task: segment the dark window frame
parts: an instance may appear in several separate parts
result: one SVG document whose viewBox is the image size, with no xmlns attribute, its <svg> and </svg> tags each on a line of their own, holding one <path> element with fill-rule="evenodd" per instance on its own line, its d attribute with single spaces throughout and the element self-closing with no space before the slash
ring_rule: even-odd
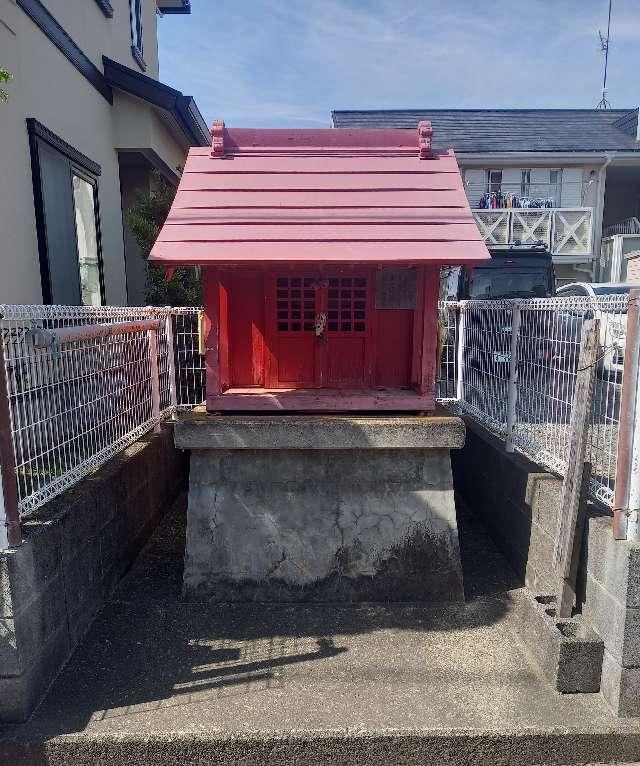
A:
<svg viewBox="0 0 640 766">
<path fill-rule="evenodd" d="M 132 46 L 131 45 L 132 56 L 140 68 L 146 72 L 146 64 L 143 57 L 144 42 L 143 44 L 142 0 L 129 0 L 130 22 Z"/>
<path fill-rule="evenodd" d="M 486 170 L 487 176 L 487 192 L 492 193 L 501 193 L 502 189 L 503 177 L 503 168 L 491 168 Z M 499 180 L 493 180 L 493 174 L 499 175 Z"/>
<path fill-rule="evenodd" d="M 77 175 L 92 185 L 94 190 L 94 209 L 96 232 L 96 238 L 101 304 L 106 305 L 99 197 L 99 186 L 98 179 L 101 174 L 101 167 L 39 122 L 34 118 L 27 118 L 27 125 L 31 162 L 34 203 L 43 304 L 52 304 L 51 275 L 49 260 L 45 212 L 42 188 L 42 178 L 38 142 L 43 141 L 67 159 L 69 166 L 70 199 L 73 205 L 73 176 Z M 76 230 L 76 251 L 78 255 L 78 285 L 81 296 L 79 257 Z"/>
</svg>

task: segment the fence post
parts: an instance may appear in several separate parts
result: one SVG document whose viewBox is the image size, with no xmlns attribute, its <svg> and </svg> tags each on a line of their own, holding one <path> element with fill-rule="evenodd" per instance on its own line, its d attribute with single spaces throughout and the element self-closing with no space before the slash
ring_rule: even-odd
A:
<svg viewBox="0 0 640 766">
<path fill-rule="evenodd" d="M 171 409 L 175 412 L 177 405 L 177 394 L 176 375 L 175 356 L 173 326 L 173 314 L 169 309 L 165 322 L 165 329 L 167 348 L 169 383 L 169 392 Z"/>
<path fill-rule="evenodd" d="M 631 541 L 640 541 L 640 535 L 640 387 L 637 375 L 633 389 L 634 399 L 632 450 L 628 462 L 629 480 L 628 501 L 626 507 L 626 515 L 627 523 L 626 538 Z M 636 339 L 636 355 L 637 353 L 637 337 Z M 638 292 L 634 297 L 637 301 Z"/>
<path fill-rule="evenodd" d="M 593 390 L 600 343 L 600 319 L 584 319 L 582 326 L 580 350 L 568 432 L 566 469 L 559 501 L 559 521 L 553 556 L 553 565 L 559 576 L 560 586 L 558 617 L 570 616 L 575 600 L 574 564 L 577 553 L 576 534 L 580 526 L 580 517 L 585 491 L 589 478 L 585 464 L 586 450 L 590 420 L 592 413 Z"/>
<path fill-rule="evenodd" d="M 514 303 L 512 307 L 510 354 L 508 389 L 507 416 L 507 422 L 505 448 L 510 453 L 514 451 L 513 437 L 513 433 L 516 421 L 516 411 L 518 392 L 517 382 L 519 337 L 521 318 L 521 308 L 519 303 Z"/>
<path fill-rule="evenodd" d="M 614 499 L 613 500 L 613 529 L 614 539 L 621 540 L 627 539 L 628 529 L 628 513 L 631 508 L 630 493 L 633 472 L 632 463 L 634 452 L 634 442 L 638 442 L 636 416 L 640 366 L 640 290 L 631 290 L 629 296 L 627 319 L 622 388 L 620 399 L 620 407 Z M 635 480 L 637 483 L 637 462 L 636 460 Z M 634 495 L 639 494 L 634 489 Z"/>
<path fill-rule="evenodd" d="M 0 335 L 0 551 L 9 547 L 18 547 L 22 542 L 22 538 L 18 505 L 18 498 L 14 451 L 13 449 L 10 406 L 8 390 L 3 338 Z"/>
<path fill-rule="evenodd" d="M 459 306 L 458 339 L 456 361 L 456 399 L 460 407 L 463 407 L 464 393 L 464 354 L 466 314 L 467 306 L 465 301 L 460 301 Z"/>
<path fill-rule="evenodd" d="M 152 398 L 152 414 L 155 421 L 154 428 L 154 433 L 160 433 L 161 429 L 160 418 L 160 397 L 159 374 L 158 358 L 157 337 L 157 329 L 149 329 L 149 348 L 151 376 Z"/>
</svg>

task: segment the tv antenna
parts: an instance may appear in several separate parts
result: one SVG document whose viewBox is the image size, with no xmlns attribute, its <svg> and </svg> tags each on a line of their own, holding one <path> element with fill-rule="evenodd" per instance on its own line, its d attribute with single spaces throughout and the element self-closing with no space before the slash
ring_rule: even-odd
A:
<svg viewBox="0 0 640 766">
<path fill-rule="evenodd" d="M 596 106 L 596 109 L 606 110 L 611 108 L 611 105 L 607 98 L 607 91 L 606 87 L 607 83 L 607 77 L 608 59 L 610 39 L 611 16 L 612 8 L 612 0 L 609 0 L 608 21 L 606 36 L 600 30 L 598 31 L 601 47 L 601 51 L 604 55 L 604 71 L 602 93 L 602 98 Z"/>
</svg>

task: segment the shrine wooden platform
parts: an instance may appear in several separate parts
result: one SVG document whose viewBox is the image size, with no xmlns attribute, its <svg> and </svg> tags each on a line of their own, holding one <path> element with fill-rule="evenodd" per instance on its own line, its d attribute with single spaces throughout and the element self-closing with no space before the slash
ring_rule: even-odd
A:
<svg viewBox="0 0 640 766">
<path fill-rule="evenodd" d="M 332 412 L 377 411 L 410 412 L 433 411 L 435 404 L 433 393 L 421 394 L 409 389 L 383 389 L 353 390 L 315 389 L 272 389 L 251 387 L 249 388 L 230 388 L 220 395 L 208 397 L 207 404 L 208 411 L 265 411 Z"/>
</svg>

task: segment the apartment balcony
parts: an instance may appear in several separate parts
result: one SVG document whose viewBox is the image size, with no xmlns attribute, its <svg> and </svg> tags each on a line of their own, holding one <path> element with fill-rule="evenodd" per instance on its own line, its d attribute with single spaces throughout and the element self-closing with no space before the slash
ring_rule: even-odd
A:
<svg viewBox="0 0 640 766">
<path fill-rule="evenodd" d="M 472 211 L 479 230 L 487 246 L 493 248 L 506 247 L 518 241 L 523 244 L 532 244 L 543 242 L 548 248 L 557 263 L 570 264 L 586 263 L 593 260 L 593 210 L 589 207 L 554 207 L 552 208 L 505 208 L 477 209 Z"/>
</svg>

